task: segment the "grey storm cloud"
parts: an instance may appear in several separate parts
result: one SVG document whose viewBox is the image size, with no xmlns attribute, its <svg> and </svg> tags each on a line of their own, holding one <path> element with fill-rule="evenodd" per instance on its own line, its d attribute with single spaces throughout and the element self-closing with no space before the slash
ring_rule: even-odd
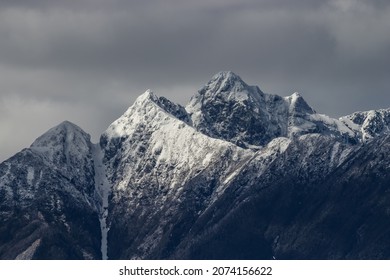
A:
<svg viewBox="0 0 390 280">
<path fill-rule="evenodd" d="M 390 87 L 388 79 L 390 72 L 390 2 L 386 0 L 240 0 L 207 0 L 194 1 L 172 0 L 165 1 L 85 0 L 52 1 L 48 0 L 0 0 L 0 161 L 26 146 L 47 129 L 66 119 L 77 123 L 97 140 L 98 135 L 133 102 L 136 97 L 148 88 L 183 105 L 212 75 L 221 70 L 232 70 L 250 84 L 257 84 L 264 91 L 284 96 L 298 90 L 317 111 L 334 116 L 344 115 L 357 111 L 390 106 Z"/>
</svg>

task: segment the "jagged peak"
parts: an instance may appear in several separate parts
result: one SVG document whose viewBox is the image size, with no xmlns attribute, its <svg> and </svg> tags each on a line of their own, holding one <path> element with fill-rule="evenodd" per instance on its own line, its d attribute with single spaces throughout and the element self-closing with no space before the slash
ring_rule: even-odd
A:
<svg viewBox="0 0 390 280">
<path fill-rule="evenodd" d="M 189 118 L 183 106 L 175 103 L 164 97 L 160 97 L 155 94 L 152 90 L 148 89 L 136 99 L 133 105 L 128 108 L 122 117 L 129 118 L 133 114 L 135 110 L 138 111 L 140 110 L 147 114 L 148 110 L 145 111 L 145 107 L 150 106 L 156 106 L 168 113 L 183 121 L 188 122 Z"/>
<path fill-rule="evenodd" d="M 244 83 L 240 76 L 231 71 L 221 71 L 219 72 L 213 76 L 211 80 L 219 80 L 224 81 L 222 80 L 236 81 Z"/>
<path fill-rule="evenodd" d="M 69 131 L 74 131 L 80 134 L 85 135 L 89 137 L 89 134 L 87 133 L 81 128 L 77 125 L 72 122 L 65 120 L 58 125 L 53 128 L 60 129 L 61 129 Z"/>
<path fill-rule="evenodd" d="M 183 106 L 177 104 L 163 97 L 159 97 L 156 95 L 149 89 L 139 96 L 135 101 L 125 112 L 125 113 L 112 123 L 103 134 L 103 138 L 107 137 L 110 138 L 116 138 L 132 134 L 137 128 L 139 124 L 144 124 L 148 123 L 149 125 L 154 124 L 159 127 L 159 121 L 165 121 L 171 118 L 175 118 L 188 124 L 191 120 Z"/>
<path fill-rule="evenodd" d="M 215 94 L 227 92 L 238 92 L 250 87 L 238 76 L 238 75 L 231 71 L 221 71 L 214 75 L 211 79 L 198 93 L 203 94 L 209 93 L 210 94 Z"/>
<path fill-rule="evenodd" d="M 299 92 L 295 92 L 290 96 L 293 98 L 302 98 L 301 94 Z"/>
<path fill-rule="evenodd" d="M 147 89 L 145 92 L 138 97 L 137 98 L 134 103 L 141 104 L 145 102 L 151 101 L 155 102 L 159 99 L 158 98 L 151 89 Z"/>
<path fill-rule="evenodd" d="M 245 83 L 238 75 L 231 71 L 221 71 L 213 76 L 209 82 L 204 86 L 193 96 L 188 104 L 187 103 L 186 109 L 190 114 L 198 110 L 202 107 L 205 102 L 213 102 L 217 99 L 232 102 L 230 101 L 243 102 L 247 100 L 251 100 L 250 102 L 262 103 L 264 97 L 264 93 L 256 86 L 251 86 Z"/>
<path fill-rule="evenodd" d="M 78 126 L 69 121 L 65 121 L 50 129 L 34 141 L 30 147 L 31 150 L 41 155 L 48 161 L 54 163 L 59 162 L 64 159 L 68 165 L 73 164 L 77 165 L 76 161 L 82 161 L 84 157 L 90 153 L 90 149 L 92 144 L 90 140 L 90 135 L 84 131 Z"/>
<path fill-rule="evenodd" d="M 351 114 L 340 118 L 340 120 L 353 130 L 360 135 L 363 142 L 365 142 L 384 133 L 390 134 L 390 108 L 386 109 L 381 109 L 365 111 L 359 111 Z"/>
<path fill-rule="evenodd" d="M 72 130 L 83 131 L 80 127 L 73 123 L 67 120 L 66 120 L 62 122 L 56 126 L 55 126 L 51 129 L 58 129 L 56 130 L 60 129 L 60 130 L 64 129 L 68 130 L 70 129 Z"/>
<path fill-rule="evenodd" d="M 292 112 L 297 112 L 304 113 L 315 114 L 316 113 L 314 109 L 313 110 L 309 104 L 308 106 L 308 104 L 299 92 L 295 92 L 291 95 L 286 97 L 285 100 L 288 102 L 289 106 L 289 111 Z"/>
<path fill-rule="evenodd" d="M 45 147 L 54 142 L 59 141 L 58 139 L 58 135 L 65 135 L 67 140 L 70 140 L 70 136 L 74 137 L 74 135 L 75 135 L 84 139 L 87 141 L 90 141 L 90 135 L 87 133 L 85 131 L 75 124 L 69 121 L 65 120 L 56 126 L 50 129 L 39 137 L 32 143 L 31 147 Z"/>
<path fill-rule="evenodd" d="M 133 104 L 129 107 L 128 108 L 120 118 L 116 121 L 114 123 L 121 119 L 127 119 L 131 117 L 134 113 L 134 111 L 145 110 L 146 107 L 151 105 L 154 106 L 158 106 L 158 98 L 154 93 L 152 90 L 148 89 L 142 94 L 137 97 Z"/>
<path fill-rule="evenodd" d="M 364 111 L 358 111 L 354 112 L 351 114 L 341 117 L 342 118 L 352 118 L 357 116 L 368 117 L 376 115 L 383 115 L 390 114 L 390 108 L 386 108 L 388 109 L 375 109 Z"/>
</svg>

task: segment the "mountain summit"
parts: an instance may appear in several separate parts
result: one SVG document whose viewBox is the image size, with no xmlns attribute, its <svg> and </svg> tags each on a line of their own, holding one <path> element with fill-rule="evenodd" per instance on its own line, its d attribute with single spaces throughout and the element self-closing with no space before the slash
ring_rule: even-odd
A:
<svg viewBox="0 0 390 280">
<path fill-rule="evenodd" d="M 299 93 L 295 93 L 290 96 L 283 98 L 277 95 L 264 93 L 256 86 L 249 86 L 237 75 L 231 71 L 217 73 L 190 101 L 186 108 L 192 120 L 193 127 L 211 137 L 227 140 L 243 148 L 251 147 L 256 149 L 268 143 L 273 139 L 279 137 L 295 137 L 310 133 L 327 133 L 339 138 L 351 138 L 351 141 L 358 141 L 354 139 L 355 133 L 342 122 L 316 113 L 307 103 Z"/>
<path fill-rule="evenodd" d="M 234 73 L 230 71 L 222 71 L 213 76 L 211 80 L 199 91 L 200 94 L 206 95 L 210 97 L 214 95 L 223 94 L 234 95 L 235 93 L 239 93 L 247 90 L 250 88 L 239 76 Z"/>
<path fill-rule="evenodd" d="M 390 109 L 357 112 L 336 120 L 316 112 L 298 92 L 285 97 L 262 92 L 257 86 L 249 85 L 233 72 L 225 71 L 217 74 L 194 95 L 186 108 L 148 90 L 137 99 L 102 135 L 98 144 L 91 143 L 89 135 L 76 125 L 66 121 L 44 133 L 31 146 L 0 164 L 0 259 L 6 259 L 390 259 L 390 220 L 388 216 L 390 173 Z"/>
</svg>

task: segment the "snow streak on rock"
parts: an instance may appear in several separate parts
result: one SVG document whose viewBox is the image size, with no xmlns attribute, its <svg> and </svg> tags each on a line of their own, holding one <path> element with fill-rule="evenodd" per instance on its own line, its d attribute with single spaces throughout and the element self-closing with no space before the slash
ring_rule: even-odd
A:
<svg viewBox="0 0 390 280">
<path fill-rule="evenodd" d="M 99 144 L 95 144 L 93 148 L 93 155 L 95 174 L 95 190 L 97 207 L 99 214 L 99 218 L 100 222 L 102 239 L 101 240 L 101 245 L 102 259 L 104 260 L 108 259 L 107 250 L 108 249 L 107 236 L 109 229 L 107 224 L 108 208 L 108 200 L 110 192 L 111 187 L 107 180 L 105 167 L 103 163 L 103 153 L 101 149 Z"/>
<path fill-rule="evenodd" d="M 18 255 L 15 259 L 18 260 L 31 260 L 34 254 L 39 246 L 41 242 L 41 239 L 37 239 L 39 240 L 34 241 L 27 249 Z"/>
</svg>

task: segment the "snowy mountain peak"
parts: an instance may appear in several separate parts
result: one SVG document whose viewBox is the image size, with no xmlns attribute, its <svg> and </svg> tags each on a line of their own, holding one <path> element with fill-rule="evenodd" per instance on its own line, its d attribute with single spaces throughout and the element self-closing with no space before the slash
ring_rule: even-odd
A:
<svg viewBox="0 0 390 280">
<path fill-rule="evenodd" d="M 279 137 L 295 137 L 306 134 L 319 133 L 329 135 L 343 141 L 354 143 L 359 142 L 356 138 L 357 133 L 353 129 L 342 122 L 317 113 L 298 92 L 283 98 L 277 95 L 264 93 L 256 86 L 250 86 L 243 82 L 240 77 L 230 71 L 217 73 L 190 101 L 186 109 L 192 121 L 192 125 L 199 131 L 209 136 L 229 141 L 241 147 L 258 149 L 258 146 L 264 146 L 273 139 Z"/>
<path fill-rule="evenodd" d="M 225 83 L 225 84 L 229 83 L 231 84 L 238 83 L 246 85 L 246 83 L 242 80 L 240 76 L 231 71 L 221 71 L 213 76 L 209 83 L 216 83 L 214 82 Z"/>
<path fill-rule="evenodd" d="M 146 114 L 145 107 L 152 106 L 156 106 L 168 113 L 181 120 L 189 124 L 190 120 L 187 112 L 185 111 L 184 107 L 178 104 L 172 102 L 164 97 L 158 97 L 152 90 L 148 89 L 136 99 L 134 103 L 125 113 L 121 118 L 128 118 L 136 111 L 145 111 Z"/>
<path fill-rule="evenodd" d="M 232 106 L 239 103 L 246 106 L 247 104 L 260 103 L 264 102 L 264 93 L 257 87 L 248 85 L 236 74 L 230 71 L 224 71 L 218 73 L 212 77 L 212 79 L 193 96 L 186 107 L 187 112 L 190 114 L 195 126 L 199 121 L 198 116 L 201 111 L 205 111 L 208 105 L 213 106 L 219 104 L 229 104 Z"/>
<path fill-rule="evenodd" d="M 146 102 L 153 101 L 151 102 L 156 102 L 158 98 L 157 97 L 152 90 L 148 89 L 136 99 L 135 104 L 142 104 Z"/>
<path fill-rule="evenodd" d="M 85 132 L 78 126 L 68 121 L 65 121 L 60 124 L 52 128 L 34 141 L 30 148 L 32 152 L 40 156 L 44 162 L 59 172 L 65 177 L 71 180 L 76 177 L 75 185 L 79 187 L 90 184 L 91 178 L 93 172 L 92 167 L 92 159 L 91 154 L 92 144 L 90 140 L 90 135 Z"/>
<path fill-rule="evenodd" d="M 296 98 L 302 97 L 301 96 L 299 92 L 295 92 L 290 96 Z"/>
<path fill-rule="evenodd" d="M 316 113 L 308 104 L 301 95 L 300 93 L 296 92 L 295 91 L 292 95 L 285 98 L 289 105 L 289 112 L 292 113 L 303 113 L 314 114 Z"/>
<path fill-rule="evenodd" d="M 30 148 L 33 151 L 39 154 L 49 162 L 56 164 L 61 162 L 64 166 L 75 164 L 74 166 L 76 166 L 80 163 L 79 160 L 84 160 L 90 153 L 91 146 L 90 135 L 85 132 L 78 126 L 68 121 L 65 121 L 50 129 L 45 133 L 34 141 Z"/>
<path fill-rule="evenodd" d="M 35 150 L 47 151 L 54 147 L 58 146 L 69 145 L 76 145 L 89 146 L 90 140 L 90 135 L 85 132 L 78 126 L 69 121 L 65 121 L 50 129 L 45 133 L 39 137 L 32 143 L 31 148 Z"/>
<path fill-rule="evenodd" d="M 358 135 L 361 137 L 361 141 L 365 142 L 378 136 L 384 133 L 390 134 L 390 108 L 388 109 L 373 110 L 361 112 L 356 112 L 350 115 L 346 116 L 340 118 L 340 122 L 341 121 L 351 129 Z"/>
<path fill-rule="evenodd" d="M 256 86 L 250 86 L 244 82 L 239 76 L 230 71 L 217 73 L 200 91 L 192 97 L 186 109 L 191 118 L 193 126 L 203 133 L 212 137 L 226 140 L 243 147 L 264 145 L 276 135 L 280 135 L 281 128 L 268 110 L 268 103 L 272 103 L 277 107 L 284 106 L 282 99 L 264 93 Z M 271 124 L 272 121 L 277 125 Z"/>
<path fill-rule="evenodd" d="M 190 119 L 184 107 L 174 103 L 163 97 L 156 96 L 151 90 L 148 90 L 138 97 L 132 106 L 129 107 L 124 114 L 111 124 L 101 137 L 106 138 L 115 138 L 126 137 L 130 135 L 135 131 L 141 129 L 140 127 L 146 122 L 152 125 L 152 123 L 159 127 L 159 122 L 171 117 L 173 117 L 184 122 L 189 123 Z"/>
<path fill-rule="evenodd" d="M 256 87 L 252 87 L 247 84 L 236 74 L 230 71 L 222 71 L 213 76 L 209 82 L 201 89 L 199 90 L 199 94 L 209 98 L 212 97 L 217 97 L 221 95 L 229 95 L 229 98 L 247 99 L 247 96 L 252 94 L 256 95 L 262 92 Z"/>
</svg>

